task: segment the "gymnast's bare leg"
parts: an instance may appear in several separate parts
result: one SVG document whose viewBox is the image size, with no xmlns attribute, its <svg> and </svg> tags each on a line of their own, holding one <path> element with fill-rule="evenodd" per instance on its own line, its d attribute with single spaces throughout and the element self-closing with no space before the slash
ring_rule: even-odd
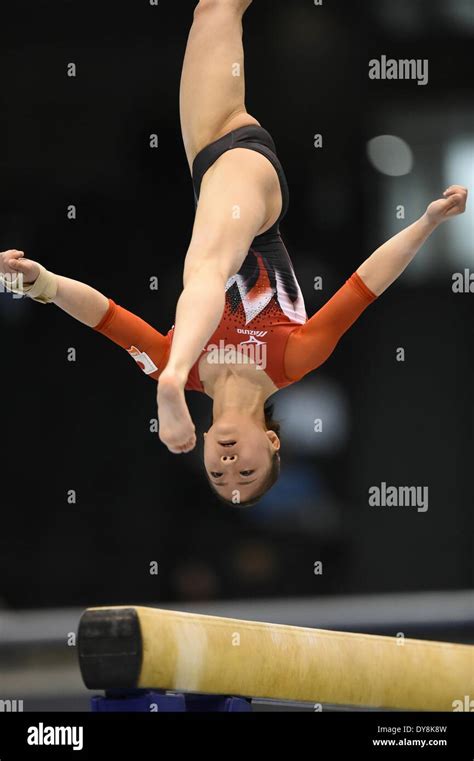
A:
<svg viewBox="0 0 474 761">
<path fill-rule="evenodd" d="M 158 382 L 158 410 L 161 439 L 173 453 L 189 452 L 196 444 L 195 429 L 185 401 L 184 388 L 190 370 L 198 359 L 203 348 L 219 324 L 225 305 L 225 285 L 229 277 L 238 272 L 254 238 L 269 228 L 277 219 L 281 209 L 281 193 L 277 175 L 270 163 L 258 153 L 238 147 L 222 155 L 204 176 L 190 244 L 185 261 L 183 283 L 184 287 L 177 306 L 174 337 L 169 361 Z M 245 109 L 244 58 L 242 39 L 242 17 L 253 0 L 201 0 L 195 10 L 183 66 L 180 94 L 180 111 L 183 140 L 190 169 L 197 153 L 210 143 L 234 129 L 250 124 L 259 124 Z M 237 204 L 240 208 L 240 217 L 237 221 L 232 212 Z"/>
</svg>

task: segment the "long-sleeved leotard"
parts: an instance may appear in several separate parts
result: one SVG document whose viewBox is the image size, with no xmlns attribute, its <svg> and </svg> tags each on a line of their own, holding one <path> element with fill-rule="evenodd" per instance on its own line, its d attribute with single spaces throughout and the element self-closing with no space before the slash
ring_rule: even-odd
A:
<svg viewBox="0 0 474 761">
<path fill-rule="evenodd" d="M 219 325 L 189 374 L 186 389 L 204 391 L 199 376 L 199 362 L 205 352 L 209 352 L 208 361 L 218 363 L 252 361 L 264 370 L 278 388 L 286 387 L 321 365 L 331 354 L 340 338 L 375 298 L 356 272 L 312 319 L 307 319 L 304 301 L 289 255 L 280 234 L 279 223 L 286 213 L 289 205 L 288 185 L 271 135 L 260 126 L 251 125 L 234 130 L 201 150 L 193 162 L 193 181 L 196 203 L 198 203 L 203 176 L 222 154 L 235 148 L 244 148 L 259 152 L 269 160 L 278 175 L 282 196 L 282 208 L 278 220 L 264 233 L 256 237 L 238 273 L 229 279 L 226 285 L 225 309 Z M 148 375 L 157 380 L 167 363 L 173 337 L 173 328 L 164 336 L 139 318 L 111 302 L 108 312 L 96 329 L 126 349 Z"/>
<path fill-rule="evenodd" d="M 187 390 L 204 391 L 199 376 L 199 361 L 205 353 L 212 353 L 208 360 L 219 362 L 239 361 L 239 357 L 253 361 L 263 369 L 279 389 L 298 380 L 324 363 L 333 351 L 341 337 L 376 297 L 355 272 L 327 303 L 307 320 L 301 295 L 298 300 L 298 308 L 291 313 L 284 297 L 280 303 L 277 290 L 271 288 L 266 274 L 261 272 L 259 279 L 247 296 L 242 297 L 237 276 L 229 281 L 227 286 L 225 311 L 219 326 L 190 372 L 186 386 Z M 165 336 L 144 321 L 111 300 L 107 314 L 95 329 L 108 337 L 127 351 L 147 375 L 157 380 L 167 364 L 173 336 L 173 328 Z"/>
</svg>

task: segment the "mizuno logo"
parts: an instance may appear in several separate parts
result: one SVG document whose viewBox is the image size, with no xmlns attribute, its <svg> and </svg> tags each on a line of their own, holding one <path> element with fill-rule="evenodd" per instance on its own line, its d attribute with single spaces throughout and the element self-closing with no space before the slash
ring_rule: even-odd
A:
<svg viewBox="0 0 474 761">
<path fill-rule="evenodd" d="M 268 331 L 256 331 L 245 329 L 237 329 L 237 333 L 239 334 L 255 336 L 259 338 L 266 336 Z"/>
</svg>

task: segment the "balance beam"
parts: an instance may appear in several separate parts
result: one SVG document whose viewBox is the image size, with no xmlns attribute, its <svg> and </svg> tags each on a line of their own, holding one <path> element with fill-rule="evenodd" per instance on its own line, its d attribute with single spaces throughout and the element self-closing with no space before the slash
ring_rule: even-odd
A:
<svg viewBox="0 0 474 761">
<path fill-rule="evenodd" d="M 91 689 L 133 688 L 156 689 L 217 695 L 227 695 L 386 709 L 452 711 L 454 702 L 474 693 L 474 646 L 288 626 L 177 612 L 153 608 L 120 606 L 86 609 L 79 622 L 78 643 L 79 663 L 85 685 Z"/>
</svg>

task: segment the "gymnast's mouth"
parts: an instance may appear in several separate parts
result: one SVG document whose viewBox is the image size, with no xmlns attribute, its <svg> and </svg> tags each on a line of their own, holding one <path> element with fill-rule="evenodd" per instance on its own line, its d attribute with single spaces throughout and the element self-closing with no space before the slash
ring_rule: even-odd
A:
<svg viewBox="0 0 474 761">
<path fill-rule="evenodd" d="M 218 442 L 221 446 L 226 447 L 231 447 L 235 445 L 236 443 L 235 441 L 231 441 L 223 442 L 220 441 Z"/>
</svg>

